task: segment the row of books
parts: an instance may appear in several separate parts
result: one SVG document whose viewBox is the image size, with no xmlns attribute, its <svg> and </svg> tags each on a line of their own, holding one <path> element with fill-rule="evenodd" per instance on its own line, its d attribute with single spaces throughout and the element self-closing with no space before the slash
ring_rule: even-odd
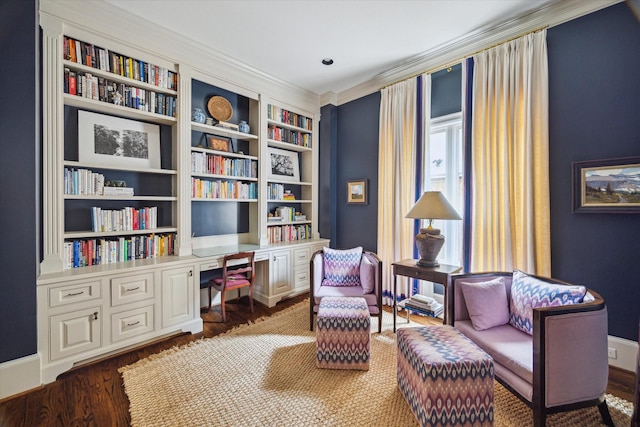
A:
<svg viewBox="0 0 640 427">
<path fill-rule="evenodd" d="M 268 119 L 295 126 L 305 129 L 312 130 L 312 119 L 307 117 L 273 105 L 269 104 L 267 107 L 267 111 Z"/>
<path fill-rule="evenodd" d="M 267 131 L 268 133 L 268 138 L 277 141 L 284 142 L 304 147 L 310 147 L 311 141 L 311 134 L 294 131 L 289 129 L 285 129 L 274 126 L 270 126 Z"/>
<path fill-rule="evenodd" d="M 404 301 L 404 305 L 406 308 L 413 309 L 428 315 L 436 317 L 441 316 L 444 312 L 444 306 L 433 298 L 418 294 L 412 296 L 408 299 Z"/>
<path fill-rule="evenodd" d="M 105 179 L 104 175 L 99 173 L 94 172 L 88 169 L 65 168 L 64 169 L 64 194 L 69 195 L 102 195 L 104 187 Z"/>
<path fill-rule="evenodd" d="M 276 243 L 311 239 L 311 226 L 308 224 L 304 224 L 300 225 L 293 225 L 271 226 L 267 227 L 268 240 L 269 244 Z"/>
<path fill-rule="evenodd" d="M 215 181 L 203 180 L 196 178 L 192 178 L 192 198 L 217 199 L 237 199 L 242 200 L 253 199 L 257 199 L 257 185 L 254 181 L 249 183 L 238 181 L 223 181 L 217 180 Z"/>
<path fill-rule="evenodd" d="M 64 89 L 65 93 L 99 101 L 172 117 L 176 117 L 176 97 L 115 82 L 88 73 L 76 72 L 65 67 L 64 74 Z"/>
<path fill-rule="evenodd" d="M 152 230 L 157 228 L 157 207 L 147 207 L 141 208 L 127 207 L 117 210 L 113 210 L 103 209 L 99 207 L 91 207 L 92 223 L 92 232 L 112 232 L 140 230 Z"/>
<path fill-rule="evenodd" d="M 63 50 L 64 59 L 104 71 L 110 72 L 118 75 L 154 85 L 164 89 L 177 90 L 178 85 L 176 73 L 163 67 L 161 67 L 102 48 L 86 42 L 81 41 L 65 36 Z"/>
<path fill-rule="evenodd" d="M 175 234 L 147 235 L 124 237 L 113 239 L 102 239 L 70 240 L 64 242 L 64 268 L 69 269 L 141 259 L 150 259 L 162 256 L 174 255 Z"/>
<path fill-rule="evenodd" d="M 240 177 L 257 178 L 257 173 L 258 164 L 256 160 L 237 158 L 230 158 L 218 155 L 196 152 L 192 152 L 191 157 L 192 173 L 202 173 Z"/>
<path fill-rule="evenodd" d="M 282 218 L 283 221 L 292 221 L 301 220 L 301 215 L 297 215 L 296 211 L 293 207 L 285 206 L 280 206 L 275 209 L 275 215 L 273 216 Z M 306 215 L 305 217 L 304 219 L 306 219 Z"/>
<path fill-rule="evenodd" d="M 285 192 L 285 188 L 283 184 L 269 183 L 267 186 L 267 196 L 268 200 L 295 200 L 295 196 L 291 193 Z"/>
</svg>

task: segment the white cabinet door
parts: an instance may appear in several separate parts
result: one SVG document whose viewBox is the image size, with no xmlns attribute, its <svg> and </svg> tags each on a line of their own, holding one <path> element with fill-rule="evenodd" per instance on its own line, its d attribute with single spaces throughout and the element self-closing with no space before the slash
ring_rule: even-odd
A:
<svg viewBox="0 0 640 427">
<path fill-rule="evenodd" d="M 291 250 L 282 250 L 280 251 L 271 252 L 270 267 L 270 284 L 272 292 L 271 291 L 272 296 L 277 295 L 285 294 L 290 292 L 292 288 L 292 281 L 291 277 L 292 273 Z"/>
<path fill-rule="evenodd" d="M 102 315 L 100 306 L 96 306 L 88 309 L 75 311 L 53 316 L 50 317 L 50 341 L 51 345 L 50 360 L 56 360 L 101 347 L 101 335 Z"/>
<path fill-rule="evenodd" d="M 194 313 L 193 280 L 193 266 L 171 269 L 162 271 L 162 328 L 190 320 L 193 318 Z"/>
</svg>

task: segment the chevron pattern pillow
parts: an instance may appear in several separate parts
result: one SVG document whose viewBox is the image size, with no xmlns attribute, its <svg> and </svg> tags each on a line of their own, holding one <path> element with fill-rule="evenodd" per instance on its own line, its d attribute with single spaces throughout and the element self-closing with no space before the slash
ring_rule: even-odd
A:
<svg viewBox="0 0 640 427">
<path fill-rule="evenodd" d="M 583 286 L 571 286 L 549 283 L 532 277 L 518 270 L 514 270 L 511 289 L 510 316 L 509 323 L 516 328 L 530 335 L 533 335 L 533 308 L 569 305 L 582 303 L 587 289 Z"/>
<path fill-rule="evenodd" d="M 324 277 L 322 282 L 322 286 L 342 287 L 357 286 L 361 286 L 360 275 L 360 264 L 363 250 L 362 246 L 346 250 L 337 250 L 326 247 L 322 249 L 324 253 L 323 257 Z"/>
</svg>

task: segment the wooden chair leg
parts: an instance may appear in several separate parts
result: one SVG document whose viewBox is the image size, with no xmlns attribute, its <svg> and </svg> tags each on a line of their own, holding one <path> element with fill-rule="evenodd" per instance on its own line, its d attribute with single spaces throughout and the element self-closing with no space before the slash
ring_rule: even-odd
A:
<svg viewBox="0 0 640 427">
<path fill-rule="evenodd" d="M 602 419 L 604 424 L 610 427 L 615 427 L 610 414 L 606 400 L 603 400 L 598 406 Z"/>
<path fill-rule="evenodd" d="M 223 322 L 226 322 L 225 300 L 225 289 L 223 288 L 221 292 L 221 308 L 222 318 Z"/>
<path fill-rule="evenodd" d="M 249 289 L 249 296 L 250 310 L 252 314 L 254 312 L 253 297 L 253 286 L 250 286 Z"/>
<path fill-rule="evenodd" d="M 208 308 L 207 312 L 210 312 L 211 308 L 212 293 L 211 288 L 212 286 L 209 282 L 208 287 Z"/>
</svg>

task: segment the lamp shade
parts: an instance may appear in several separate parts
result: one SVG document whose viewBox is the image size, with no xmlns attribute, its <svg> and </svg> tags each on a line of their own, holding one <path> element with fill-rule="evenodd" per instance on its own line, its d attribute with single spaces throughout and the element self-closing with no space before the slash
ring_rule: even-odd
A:
<svg viewBox="0 0 640 427">
<path fill-rule="evenodd" d="M 438 191 L 429 191 L 424 193 L 416 203 L 405 216 L 406 218 L 425 219 L 432 219 L 459 220 L 463 219 L 459 215 L 446 199 L 442 193 Z"/>
</svg>

